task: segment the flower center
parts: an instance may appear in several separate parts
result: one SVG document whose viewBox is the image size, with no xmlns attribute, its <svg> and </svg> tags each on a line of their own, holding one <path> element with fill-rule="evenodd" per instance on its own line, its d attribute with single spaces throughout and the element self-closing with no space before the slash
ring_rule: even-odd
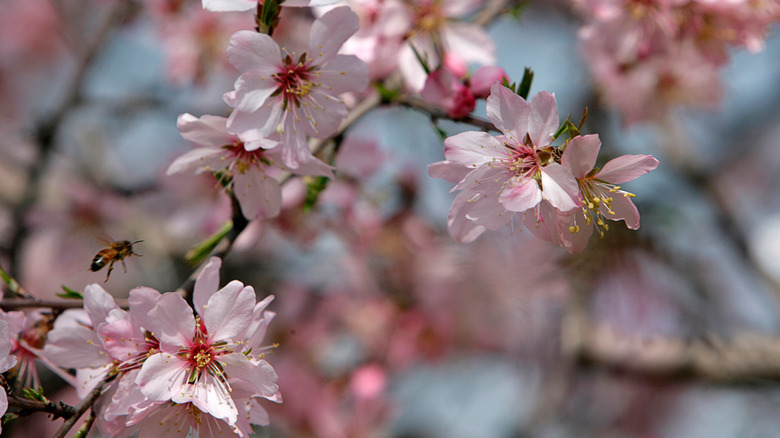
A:
<svg viewBox="0 0 780 438">
<path fill-rule="evenodd" d="M 416 8 L 415 14 L 416 16 L 413 28 L 424 33 L 431 33 L 436 31 L 445 23 L 446 19 L 441 9 L 440 1 L 434 1 Z"/>
<path fill-rule="evenodd" d="M 253 166 L 260 167 L 261 164 L 270 165 L 270 161 L 264 156 L 264 152 L 262 148 L 251 151 L 246 151 L 244 144 L 241 140 L 235 139 L 233 143 L 224 145 L 221 147 L 226 150 L 233 156 L 233 160 L 227 167 L 226 172 L 229 176 L 233 176 L 236 174 L 243 174 Z"/>
<path fill-rule="evenodd" d="M 310 94 L 315 85 L 311 80 L 314 68 L 306 58 L 306 53 L 303 53 L 296 62 L 289 53 L 283 60 L 284 65 L 283 70 L 273 74 L 272 76 L 279 85 L 273 95 L 281 95 L 283 99 L 283 105 L 285 110 L 290 103 L 300 107 L 301 101 Z"/>
</svg>

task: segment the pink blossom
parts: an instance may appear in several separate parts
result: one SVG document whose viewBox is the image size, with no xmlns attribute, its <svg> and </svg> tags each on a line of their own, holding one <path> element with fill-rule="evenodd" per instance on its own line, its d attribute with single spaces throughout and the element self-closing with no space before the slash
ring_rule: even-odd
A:
<svg viewBox="0 0 780 438">
<path fill-rule="evenodd" d="M 149 288 L 141 287 L 131 290 L 128 300 L 129 312 L 120 308 L 111 296 L 99 284 L 91 284 L 84 289 L 84 309 L 68 310 L 55 321 L 53 329 L 49 332 L 47 342 L 43 350 L 46 358 L 63 367 L 77 369 L 76 388 L 80 394 L 85 394 L 109 372 L 126 372 L 139 367 L 149 354 L 158 350 L 159 342 L 145 329 L 144 316 L 156 303 L 160 296 L 159 292 Z"/>
<path fill-rule="evenodd" d="M 191 172 L 197 173 L 206 171 L 223 172 L 223 178 L 228 178 L 228 186 L 239 201 L 243 215 L 249 219 L 274 217 L 278 215 L 281 207 L 281 191 L 278 181 L 269 174 L 284 169 L 278 149 L 265 150 L 260 147 L 271 144 L 275 146 L 275 141 L 262 138 L 250 138 L 251 132 L 241 136 L 228 133 L 225 126 L 228 119 L 222 117 L 206 115 L 197 118 L 189 114 L 182 114 L 178 120 L 177 125 L 184 138 L 200 146 L 176 159 L 168 169 L 168 174 Z M 332 176 L 331 168 L 316 158 L 312 159 L 295 170 L 298 174 Z"/>
<path fill-rule="evenodd" d="M 464 67 L 471 63 L 492 64 L 496 62 L 495 45 L 483 27 L 461 20 L 472 13 L 484 3 L 480 0 L 444 0 L 440 1 L 424 0 L 416 0 L 409 3 L 413 25 L 399 54 L 399 67 L 407 85 L 412 91 L 420 91 L 424 86 L 426 75 L 414 52 L 415 49 L 428 63 L 432 69 L 443 63 L 456 72 L 459 65 L 461 71 L 465 72 Z M 440 45 L 438 49 L 434 41 L 438 41 Z"/>
<path fill-rule="evenodd" d="M 261 397 L 280 402 L 275 371 L 262 357 L 261 340 L 270 317 L 264 310 L 270 299 L 255 303 L 254 289 L 235 280 L 218 290 L 220 259 L 212 258 L 196 281 L 193 300 L 198 316 L 194 316 L 190 307 L 177 293 L 164 293 L 158 302 L 146 315 L 146 328 L 159 339 L 160 351 L 147 357 L 135 381 L 143 394 L 151 401 L 165 402 L 169 401 L 179 404 L 190 403 L 201 411 L 226 422 L 232 427 L 239 420 L 240 402 L 246 402 L 235 394 L 244 394 L 246 399 Z"/>
<path fill-rule="evenodd" d="M 52 318 L 49 314 L 39 310 L 32 310 L 27 313 L 20 311 L 5 312 L 0 309 L 0 321 L 8 322 L 12 344 L 11 353 L 17 358 L 16 369 L 17 379 L 26 387 L 40 387 L 41 383 L 37 369 L 38 361 L 69 383 L 75 382 L 72 376 L 51 361 L 44 355 L 42 350 Z"/>
<path fill-rule="evenodd" d="M 503 68 L 491 65 L 479 67 L 469 79 L 469 87 L 474 96 L 480 98 L 486 98 L 489 96 L 491 87 L 494 82 L 509 78 Z"/>
<path fill-rule="evenodd" d="M 559 219 L 564 226 L 561 231 L 561 243 L 570 252 L 577 252 L 583 250 L 595 227 L 603 237 L 603 230 L 607 230 L 608 226 L 604 219 L 616 221 L 623 220 L 628 228 L 634 230 L 639 228 L 639 212 L 631 200 L 634 195 L 624 190 L 618 185 L 635 179 L 642 175 L 651 171 L 659 165 L 658 160 L 648 155 L 626 155 L 610 160 L 600 170 L 594 168 L 601 143 L 598 135 L 577 136 L 568 142 L 561 163 L 577 180 L 582 197 L 582 208 L 581 213 L 575 211 L 562 213 Z"/>
<path fill-rule="evenodd" d="M 354 55 L 341 55 L 337 53 L 343 42 L 358 30 L 358 17 L 345 6 L 330 11 L 315 21 L 311 29 L 308 49 L 301 53 L 281 48 L 270 36 L 250 31 L 240 31 L 232 36 L 228 48 L 228 58 L 241 74 L 235 84 L 235 90 L 224 95 L 227 103 L 235 108 L 226 122 L 228 132 L 242 136 L 267 137 L 278 133 L 282 159 L 285 165 L 294 169 L 312 160 L 306 137 L 324 138 L 335 133 L 347 112 L 347 107 L 339 95 L 349 92 L 362 92 L 368 84 L 367 66 Z M 268 144 L 260 144 L 265 148 L 275 147 Z"/>
<path fill-rule="evenodd" d="M 476 100 L 473 94 L 467 85 L 458 80 L 452 72 L 445 68 L 441 68 L 434 71 L 428 76 L 421 94 L 422 98 L 427 102 L 438 105 L 444 109 L 450 117 L 457 119 L 468 116 L 474 109 L 476 104 Z"/>
<path fill-rule="evenodd" d="M 613 0 L 574 0 L 589 20 L 579 34 L 583 44 L 583 51 L 593 73 L 594 78 L 608 103 L 620 109 L 629 123 L 645 119 L 663 117 L 670 106 L 683 105 L 709 108 L 719 103 L 722 95 L 718 70 L 728 62 L 731 46 L 742 46 L 755 52 L 762 48 L 770 25 L 780 17 L 780 4 L 775 0 L 759 1 L 677 0 L 627 1 Z"/>
<path fill-rule="evenodd" d="M 9 323 L 0 319 L 0 372 L 4 372 L 15 366 L 16 362 L 16 356 L 10 355 L 13 345 Z M 5 390 L 0 390 L 0 417 L 7 411 L 8 403 Z M 2 431 L 2 426 L 0 423 L 0 431 Z"/>
<path fill-rule="evenodd" d="M 523 213 L 536 207 L 545 199 L 556 209 L 563 212 L 581 206 L 579 191 L 574 177 L 555 160 L 556 150 L 551 144 L 553 135 L 558 128 L 557 103 L 550 93 L 541 92 L 528 102 L 497 82 L 492 87 L 487 106 L 488 117 L 504 135 L 494 136 L 486 133 L 469 131 L 445 139 L 445 161 L 429 165 L 429 175 L 458 183 L 452 190 L 462 190 L 451 207 L 448 225 L 450 232 L 457 241 L 470 242 L 487 229 L 495 230 L 507 223 L 515 213 Z"/>
<path fill-rule="evenodd" d="M 383 79 L 398 69 L 399 53 L 411 25 L 411 19 L 410 12 L 403 2 L 398 0 L 350 0 L 346 3 L 358 14 L 360 26 L 358 31 L 344 43 L 341 53 L 348 54 L 353 54 L 365 62 L 368 66 L 371 79 Z"/>
<path fill-rule="evenodd" d="M 236 31 L 250 27 L 253 23 L 252 18 L 239 13 L 223 14 L 216 14 L 206 11 L 196 4 L 190 3 L 183 3 L 176 6 L 174 10 L 170 10 L 155 17 L 166 58 L 165 66 L 168 78 L 176 84 L 183 85 L 193 82 L 204 83 L 210 72 L 216 68 L 223 70 L 230 67 L 224 49 L 230 35 Z"/>
</svg>

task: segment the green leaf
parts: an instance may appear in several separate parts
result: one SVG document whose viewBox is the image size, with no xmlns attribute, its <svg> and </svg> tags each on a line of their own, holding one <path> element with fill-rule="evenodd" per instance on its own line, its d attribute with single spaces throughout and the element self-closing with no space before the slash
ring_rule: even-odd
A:
<svg viewBox="0 0 780 438">
<path fill-rule="evenodd" d="M 509 10 L 509 15 L 513 17 L 514 19 L 519 20 L 521 19 L 530 2 L 526 0 L 520 0 L 513 5 Z"/>
<path fill-rule="evenodd" d="M 505 75 L 503 78 L 502 76 L 502 85 L 507 88 L 509 88 L 514 94 L 516 91 L 516 83 L 510 83 Z"/>
<path fill-rule="evenodd" d="M 423 68 L 426 74 L 430 74 L 431 70 L 431 69 L 428 63 L 428 60 L 423 58 L 423 57 L 417 50 L 414 46 L 414 45 L 410 43 L 409 45 L 413 51 L 413 52 Z"/>
<path fill-rule="evenodd" d="M 397 99 L 401 96 L 400 90 L 387 88 L 385 84 L 380 82 L 377 82 L 373 84 L 375 88 L 379 94 L 382 100 L 386 102 L 391 102 Z"/>
<path fill-rule="evenodd" d="M 316 202 L 318 198 L 322 191 L 328 186 L 329 178 L 323 176 L 319 176 L 311 179 L 307 184 L 307 193 L 303 208 L 304 212 L 309 212 Z"/>
<path fill-rule="evenodd" d="M 262 5 L 261 14 L 257 23 L 259 32 L 267 34 L 270 34 L 273 28 L 277 26 L 279 19 L 280 2 L 277 0 L 265 0 Z"/>
<path fill-rule="evenodd" d="M 214 249 L 233 228 L 233 224 L 232 220 L 229 220 L 216 232 L 199 243 L 188 251 L 185 255 L 185 260 L 192 265 L 196 265 L 202 262 L 208 255 L 212 253 Z"/>
<path fill-rule="evenodd" d="M 83 301 L 83 294 L 80 292 L 72 289 L 64 285 L 60 285 L 63 291 L 64 292 L 56 294 L 58 297 L 66 299 L 82 299 Z"/>
<path fill-rule="evenodd" d="M 534 73 L 530 68 L 526 67 L 524 71 L 524 74 L 520 84 L 517 89 L 516 93 L 527 101 L 533 79 Z"/>
<path fill-rule="evenodd" d="M 43 388 L 34 389 L 32 388 L 23 388 L 22 393 L 23 397 L 28 398 L 26 399 L 40 401 L 48 403 L 49 401 L 43 394 Z"/>
</svg>

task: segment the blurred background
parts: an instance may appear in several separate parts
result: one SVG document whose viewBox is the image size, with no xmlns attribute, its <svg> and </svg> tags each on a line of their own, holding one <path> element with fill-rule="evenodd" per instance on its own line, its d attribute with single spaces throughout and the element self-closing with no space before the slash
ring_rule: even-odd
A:
<svg viewBox="0 0 780 438">
<path fill-rule="evenodd" d="M 578 36 L 589 19 L 581 10 L 599 2 L 563 1 L 526 1 L 516 14 L 501 15 L 487 26 L 498 50 L 498 64 L 517 82 L 527 66 L 535 71 L 531 95 L 543 90 L 555 93 L 561 116 L 591 114 L 582 132 L 602 135 L 602 158 L 624 154 L 652 154 L 662 163 L 656 171 L 628 184 L 643 219 L 637 232 L 615 222 L 603 239 L 595 235 L 585 251 L 574 256 L 524 231 L 509 229 L 487 233 L 470 245 L 457 244 L 446 231 L 451 184 L 427 176 L 427 165 L 443 159 L 443 140 L 426 113 L 389 104 L 371 111 L 347 131 L 335 162 L 339 170 L 310 211 L 305 211 L 306 181 L 294 178 L 284 185 L 283 214 L 274 220 L 250 223 L 223 262 L 222 282 L 238 279 L 275 298 L 268 342 L 280 344 L 267 358 L 278 372 L 284 404 L 267 403 L 272 425 L 256 429 L 258 437 L 577 437 L 700 438 L 777 436 L 780 429 L 780 312 L 780 176 L 780 40 L 770 33 L 761 51 L 731 48 L 718 71 L 717 104 L 663 106 L 647 119 L 629 116 L 614 107 L 592 74 L 593 57 Z M 231 216 L 231 203 L 211 175 L 165 176 L 171 161 L 190 149 L 175 127 L 179 113 L 228 115 L 221 94 L 231 90 L 237 75 L 223 54 L 232 31 L 254 28 L 252 13 L 216 14 L 203 11 L 199 1 L 0 0 L 0 262 L 33 296 L 50 299 L 65 285 L 76 290 L 105 277 L 86 268 L 105 240 L 144 240 L 134 248 L 144 257 L 128 259 L 126 274 L 118 265 L 104 287 L 119 298 L 141 284 L 162 291 L 175 290 L 193 270 L 183 259 L 191 247 L 216 232 Z M 278 38 L 304 38 L 313 16 L 309 9 L 285 9 Z M 10 436 L 42 436 L 43 413 L 3 426 Z M 451 135 L 471 128 L 464 124 L 440 120 L 438 128 Z M 483 100 L 474 115 L 485 117 Z"/>
</svg>

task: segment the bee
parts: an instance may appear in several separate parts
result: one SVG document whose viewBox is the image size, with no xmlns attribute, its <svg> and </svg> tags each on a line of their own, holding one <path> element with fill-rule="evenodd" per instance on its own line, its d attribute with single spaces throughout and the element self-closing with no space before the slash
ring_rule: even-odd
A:
<svg viewBox="0 0 780 438">
<path fill-rule="evenodd" d="M 137 243 L 143 242 L 142 240 L 131 242 L 127 240 L 112 242 L 104 241 L 108 246 L 97 253 L 94 257 L 90 266 L 90 270 L 94 272 L 98 271 L 108 264 L 108 270 L 105 282 L 107 282 L 112 271 L 114 262 L 121 261 L 125 274 L 127 272 L 124 260 L 127 257 L 134 256 L 141 257 L 141 255 L 133 252 L 133 245 Z"/>
</svg>

